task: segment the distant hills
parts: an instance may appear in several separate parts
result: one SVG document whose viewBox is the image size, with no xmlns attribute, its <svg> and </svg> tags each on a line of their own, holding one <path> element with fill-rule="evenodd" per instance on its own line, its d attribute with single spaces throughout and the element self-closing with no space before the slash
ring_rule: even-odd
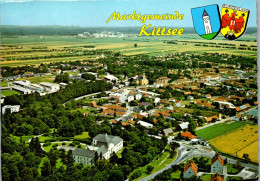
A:
<svg viewBox="0 0 260 181">
<path fill-rule="evenodd" d="M 4 25 L 0 25 L 0 31 L 2 35 L 12 36 L 39 35 L 76 35 L 80 33 L 87 32 L 93 33 L 100 32 L 106 32 L 104 31 L 113 32 L 118 32 L 126 34 L 139 34 L 141 27 L 88 27 L 68 26 L 24 26 Z M 254 34 L 258 31 L 256 27 L 248 27 L 246 31 L 246 34 Z M 194 34 L 196 33 L 193 27 L 186 27 L 184 31 L 185 34 Z M 170 28 L 178 28 L 176 27 L 167 27 Z"/>
</svg>

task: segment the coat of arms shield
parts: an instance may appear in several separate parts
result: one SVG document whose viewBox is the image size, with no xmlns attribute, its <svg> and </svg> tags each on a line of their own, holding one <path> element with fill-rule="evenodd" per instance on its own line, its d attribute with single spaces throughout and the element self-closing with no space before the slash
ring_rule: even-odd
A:
<svg viewBox="0 0 260 181">
<path fill-rule="evenodd" d="M 191 9 L 192 16 L 194 27 L 195 30 L 198 35 L 204 38 L 209 40 L 213 39 L 217 36 L 219 32 L 221 27 L 221 23 L 220 18 L 219 9 L 218 5 L 208 5 L 210 6 L 206 6 L 194 8 Z"/>
<path fill-rule="evenodd" d="M 222 8 L 221 17 L 221 32 L 224 37 L 229 40 L 234 40 L 238 38 L 243 35 L 246 29 L 249 16 L 250 12 L 250 10 L 243 8 L 238 7 L 230 5 L 223 4 Z"/>
</svg>

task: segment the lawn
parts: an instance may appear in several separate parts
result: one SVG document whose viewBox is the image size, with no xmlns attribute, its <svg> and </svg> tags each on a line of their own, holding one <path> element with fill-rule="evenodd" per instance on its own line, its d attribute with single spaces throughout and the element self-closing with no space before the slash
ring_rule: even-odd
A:
<svg viewBox="0 0 260 181">
<path fill-rule="evenodd" d="M 41 82 L 48 82 L 53 83 L 55 79 L 55 76 L 51 75 L 50 75 L 43 77 L 38 77 L 40 76 L 35 77 L 23 78 L 17 80 L 27 80 L 31 82 L 31 83 L 38 84 Z"/>
<path fill-rule="evenodd" d="M 30 139 L 35 136 L 31 135 L 29 136 L 22 136 L 22 140 L 26 142 L 24 143 L 30 143 L 28 142 L 29 140 Z M 20 143 L 20 136 L 16 136 L 10 135 L 13 139 L 14 137 L 14 140 L 18 143 Z"/>
<path fill-rule="evenodd" d="M 143 167 L 136 168 L 130 175 L 131 177 L 132 173 L 133 173 L 137 170 L 141 170 L 142 171 L 142 175 L 136 179 L 135 180 L 143 178 L 150 175 L 146 173 L 147 167 L 149 165 L 154 167 L 153 171 L 150 173 L 151 174 L 160 170 L 165 167 L 173 161 L 174 161 L 177 155 L 177 153 L 174 158 L 169 158 L 170 154 L 168 151 L 166 151 L 161 154 L 161 155 L 156 157 L 152 162 L 146 165 Z"/>
<path fill-rule="evenodd" d="M 51 139 L 55 137 L 45 136 L 39 136 L 38 139 L 39 137 L 39 142 L 44 143 L 45 143 L 45 140 Z"/>
<path fill-rule="evenodd" d="M 83 139 L 90 138 L 89 134 L 87 133 L 89 132 L 82 132 L 82 134 L 80 135 L 75 135 L 74 138 Z"/>
<path fill-rule="evenodd" d="M 181 171 L 177 171 L 171 174 L 172 179 L 173 178 L 176 179 L 180 179 Z"/>
<path fill-rule="evenodd" d="M 244 179 L 242 177 L 232 176 L 228 176 L 227 179 L 227 181 L 233 180 L 231 181 L 236 180 L 240 181 Z"/>
<path fill-rule="evenodd" d="M 7 82 L 1 81 L 1 87 L 7 87 L 8 85 L 8 83 Z"/>
<path fill-rule="evenodd" d="M 209 181 L 213 175 L 211 174 L 204 174 L 206 175 L 202 175 L 201 178 L 203 181 Z"/>
<path fill-rule="evenodd" d="M 235 123 L 227 124 L 224 123 L 215 125 L 196 131 L 196 135 L 201 137 L 207 140 L 209 140 L 216 137 L 224 134 L 239 128 L 244 126 L 246 124 L 243 122 L 233 122 Z"/>
<path fill-rule="evenodd" d="M 5 96 L 3 97 L 14 95 L 19 95 L 21 94 L 13 90 L 4 90 L 2 91 L 1 92 L 1 96 Z"/>
</svg>

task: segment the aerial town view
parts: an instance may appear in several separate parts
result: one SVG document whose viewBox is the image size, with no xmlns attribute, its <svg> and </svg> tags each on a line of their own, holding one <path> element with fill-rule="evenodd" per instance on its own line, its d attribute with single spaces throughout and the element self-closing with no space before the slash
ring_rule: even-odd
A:
<svg viewBox="0 0 260 181">
<path fill-rule="evenodd" d="M 246 32 L 237 39 L 230 42 L 230 36 L 234 39 L 237 29 L 231 30 L 225 36 L 220 33 L 216 38 L 212 39 L 218 33 L 208 21 L 211 16 L 210 11 L 203 10 L 201 18 L 205 26 L 205 33 L 202 37 L 195 32 L 190 8 L 209 5 L 212 1 L 203 1 L 203 4 L 191 3 L 184 11 L 180 8 L 189 0 L 177 1 L 173 9 L 173 2 L 163 1 L 150 4 L 145 0 L 139 5 L 148 9 L 137 7 L 134 1 L 117 1 L 33 2 L 27 1 L 23 3 L 1 2 L 1 49 L 0 54 L 1 68 L 1 176 L 3 181 L 132 181 L 168 181 L 226 181 L 257 180 L 259 175 L 258 168 L 258 127 L 257 46 L 256 1 L 245 2 L 227 1 L 231 5 L 250 9 Z M 122 21 L 111 18 L 109 23 L 106 22 L 114 11 L 124 14 L 140 13 L 157 14 L 170 13 L 179 18 L 175 20 L 152 20 L 145 25 L 150 23 L 158 29 L 162 26 L 172 28 L 168 31 L 171 36 L 160 34 L 153 36 L 154 31 L 141 29 L 144 22 Z M 216 1 L 221 12 L 222 2 Z M 157 12 L 151 8 L 165 8 Z M 127 5 L 128 10 L 121 7 Z M 240 13 L 229 11 L 236 15 Z M 207 34 L 213 34 L 210 38 Z"/>
</svg>

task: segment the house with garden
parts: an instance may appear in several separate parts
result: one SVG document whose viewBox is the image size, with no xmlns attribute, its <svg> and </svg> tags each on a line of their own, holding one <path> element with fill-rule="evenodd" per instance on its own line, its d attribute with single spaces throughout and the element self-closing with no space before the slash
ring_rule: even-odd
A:
<svg viewBox="0 0 260 181">
<path fill-rule="evenodd" d="M 222 174 L 223 173 L 224 161 L 221 156 L 217 153 L 211 160 L 211 172 L 216 173 Z"/>
<path fill-rule="evenodd" d="M 197 166 L 193 161 L 191 161 L 186 165 L 185 165 L 183 173 L 183 177 L 186 178 L 190 178 L 194 176 L 197 176 L 198 167 Z"/>
</svg>

